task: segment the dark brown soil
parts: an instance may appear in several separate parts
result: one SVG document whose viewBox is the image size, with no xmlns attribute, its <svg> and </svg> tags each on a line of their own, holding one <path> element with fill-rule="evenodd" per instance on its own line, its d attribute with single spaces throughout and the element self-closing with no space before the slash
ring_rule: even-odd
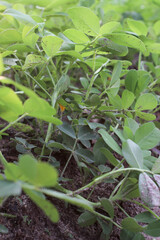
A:
<svg viewBox="0 0 160 240">
<path fill-rule="evenodd" d="M 86 228 L 79 226 L 77 222 L 78 218 L 82 211 L 78 208 L 74 206 L 66 204 L 63 202 L 56 199 L 48 199 L 53 202 L 57 208 L 60 214 L 60 219 L 57 224 L 53 224 L 33 202 L 23 193 L 20 197 L 12 197 L 8 198 L 1 208 L 0 213 L 6 213 L 14 215 L 14 217 L 7 217 L 1 216 L 0 220 L 0 224 L 4 225 L 8 228 L 9 232 L 6 234 L 0 234 L 0 240 L 69 240 L 100 240 L 101 231 L 102 231 L 98 223 Z M 13 141 L 10 139 L 14 137 L 15 132 L 13 130 L 9 130 L 10 135 L 3 138 L 0 142 L 0 149 L 8 161 L 12 162 L 17 161 L 18 153 L 13 146 Z M 65 183 L 66 188 L 74 190 L 81 187 L 82 182 L 81 175 L 74 160 L 71 160 L 70 164 L 65 174 L 65 178 L 73 179 L 73 181 Z M 115 186 L 113 183 L 102 183 L 95 187 L 93 194 L 91 195 L 90 200 L 95 201 L 99 198 L 104 197 L 109 197 Z M 121 202 L 119 203 L 130 216 L 134 216 L 138 213 L 144 211 L 144 209 L 134 204 L 127 202 Z M 123 218 L 126 217 L 122 211 L 117 207 L 115 207 L 115 222 L 120 224 Z M 114 240 L 120 239 L 120 233 L 118 229 L 114 227 L 110 239 Z M 61 153 L 60 158 L 61 166 L 63 167 L 65 161 L 65 157 Z M 88 197 L 89 192 L 85 192 L 83 196 Z M 153 238 L 146 237 L 146 239 L 151 239 Z"/>
</svg>

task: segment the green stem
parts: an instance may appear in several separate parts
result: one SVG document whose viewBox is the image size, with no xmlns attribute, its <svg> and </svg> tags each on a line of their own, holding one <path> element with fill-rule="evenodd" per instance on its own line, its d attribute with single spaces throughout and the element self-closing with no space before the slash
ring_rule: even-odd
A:
<svg viewBox="0 0 160 240">
<path fill-rule="evenodd" d="M 131 168 L 126 168 L 124 169 L 119 169 L 115 171 L 110 171 L 112 172 L 106 173 L 104 174 L 99 177 L 98 177 L 88 184 L 77 190 L 72 193 L 74 194 L 78 194 L 88 189 L 93 186 L 98 184 L 104 181 L 104 179 L 108 178 L 113 175 L 120 173 L 122 173 L 128 171 L 134 171 L 143 172 L 141 173 L 146 172 L 152 174 L 154 174 L 150 171 L 145 169 Z"/>
<path fill-rule="evenodd" d="M 19 118 L 14 121 L 10 123 L 4 128 L 0 131 L 0 135 L 13 125 L 19 121 L 23 118 L 28 115 L 28 113 L 24 113 L 24 114 L 19 117 Z"/>
<path fill-rule="evenodd" d="M 126 178 L 125 178 L 121 180 L 114 189 L 109 198 L 110 201 L 111 199 L 111 202 L 114 195 L 117 191 L 119 187 L 123 184 Z"/>
<path fill-rule="evenodd" d="M 45 141 L 43 145 L 40 157 L 40 160 L 44 154 L 45 147 L 49 140 L 51 136 L 53 129 L 53 124 L 51 123 L 49 123 L 46 136 Z M 55 93 L 54 91 L 51 97 L 52 105 L 52 106 L 54 109 L 57 99 L 58 94 L 55 90 Z"/>
<path fill-rule="evenodd" d="M 130 217 L 126 211 L 116 202 L 115 203 L 120 209 L 127 217 Z"/>
<path fill-rule="evenodd" d="M 5 159 L 1 151 L 0 152 L 0 160 L 3 166 L 6 168 L 8 164 L 7 160 Z"/>
<path fill-rule="evenodd" d="M 138 65 L 138 70 L 141 70 L 141 66 L 142 54 L 143 53 L 139 52 Z"/>
<path fill-rule="evenodd" d="M 46 88 L 42 88 L 44 87 L 33 77 L 27 72 L 24 73 L 29 76 L 35 83 L 36 81 L 36 84 L 48 95 L 51 99 L 51 95 L 44 89 Z"/>
<path fill-rule="evenodd" d="M 81 53 L 85 52 L 85 51 L 88 47 L 96 42 L 99 37 L 98 35 L 97 37 L 87 44 L 84 48 Z"/>
<path fill-rule="evenodd" d="M 97 75 L 93 75 L 90 81 L 90 83 L 87 90 L 86 94 L 85 101 L 87 101 L 92 87 L 96 78 L 97 78 Z"/>
<path fill-rule="evenodd" d="M 158 218 L 156 219 L 160 220 L 160 217 L 150 209 L 150 208 L 143 204 L 135 200 L 125 199 L 127 201 L 133 202 L 134 203 L 140 206 L 141 206 L 148 211 L 154 216 L 156 217 L 154 218 Z"/>
<path fill-rule="evenodd" d="M 0 213 L 0 216 L 4 217 L 15 218 L 17 216 L 10 214 L 4 213 Z"/>
<path fill-rule="evenodd" d="M 68 159 L 62 172 L 60 177 L 63 177 L 64 173 L 65 172 L 68 165 L 70 161 L 72 156 L 73 156 L 77 142 L 78 139 L 76 139 L 73 147 L 70 155 Z"/>
<path fill-rule="evenodd" d="M 45 141 L 43 145 L 40 157 L 40 159 L 43 157 L 46 144 L 47 144 L 51 136 L 52 132 L 53 124 L 51 123 L 49 123 L 46 136 Z"/>
<path fill-rule="evenodd" d="M 35 190 L 35 191 L 43 193 L 49 196 L 51 196 L 60 199 L 60 200 L 64 200 L 65 202 L 69 202 L 71 204 L 76 205 L 85 209 L 86 209 L 94 214 L 99 217 L 103 218 L 103 219 L 111 222 L 116 226 L 121 229 L 121 226 L 119 225 L 110 218 L 101 214 L 100 213 L 95 211 L 92 207 L 99 206 L 99 204 L 93 203 L 87 200 L 80 196 L 72 197 L 66 195 L 66 194 L 55 191 L 54 190 L 46 189 L 42 188 L 44 189 L 36 188 L 35 186 L 26 184 L 24 182 L 23 186 L 24 190 L 26 189 Z M 90 206 L 90 207 L 85 204 L 82 205 L 82 204 L 83 203 L 78 200 L 82 200 L 91 205 Z"/>
<path fill-rule="evenodd" d="M 47 65 L 46 68 L 50 77 L 52 81 L 53 86 L 55 87 L 55 85 L 56 85 L 52 75 Z"/>
<path fill-rule="evenodd" d="M 87 90 L 86 94 L 85 101 L 88 99 L 90 92 L 95 80 L 96 79 L 98 75 L 97 74 L 93 74 L 92 79 L 91 77 L 90 83 Z M 93 61 L 93 72 L 95 72 L 95 65 L 96 51 L 94 52 Z"/>
<path fill-rule="evenodd" d="M 106 216 L 99 213 L 100 212 L 93 211 L 93 215 L 94 214 L 106 220 L 111 222 L 120 229 L 122 229 L 122 227 L 115 222 L 110 218 Z"/>
</svg>

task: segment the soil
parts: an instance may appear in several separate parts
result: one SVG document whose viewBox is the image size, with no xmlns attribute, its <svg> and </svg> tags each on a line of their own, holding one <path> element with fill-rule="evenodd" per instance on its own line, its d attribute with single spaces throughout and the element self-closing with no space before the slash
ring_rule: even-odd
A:
<svg viewBox="0 0 160 240">
<path fill-rule="evenodd" d="M 101 228 L 97 222 L 93 225 L 89 227 L 80 227 L 77 221 L 82 211 L 76 207 L 53 198 L 49 198 L 50 201 L 54 203 L 58 210 L 60 215 L 60 221 L 56 224 L 52 223 L 36 205 L 22 192 L 22 195 L 17 197 L 9 197 L 4 203 L 0 210 L 0 213 L 5 213 L 12 214 L 14 217 L 7 217 L 1 216 L 0 220 L 0 224 L 2 224 L 8 228 L 8 234 L 0 234 L 0 240 L 70 240 L 101 240 L 100 236 L 102 231 Z M 12 140 L 15 136 L 16 132 L 12 129 L 10 129 L 6 132 L 10 134 L 8 136 L 4 136 L 2 140 L 0 140 L 0 149 L 7 160 L 7 161 L 12 162 L 17 161 L 18 155 L 19 154 L 16 150 Z M 69 189 L 76 190 L 82 186 L 82 182 L 81 175 L 73 158 L 69 166 L 66 171 L 65 177 L 74 180 L 71 182 L 65 182 L 65 187 Z M 115 184 L 111 183 L 101 183 L 95 187 L 94 191 L 90 198 L 92 201 L 96 201 L 98 198 L 105 197 L 109 197 L 115 186 Z M 144 209 L 136 205 L 129 202 L 119 202 L 119 203 L 131 217 L 145 210 Z M 115 222 L 120 224 L 125 215 L 118 207 L 115 207 Z M 120 231 L 114 226 L 110 239 L 115 240 L 120 239 Z M 65 162 L 65 155 L 61 153 L 60 158 L 61 166 L 62 170 Z M 90 193 L 85 191 L 84 195 L 85 197 Z M 146 236 L 145 239 L 151 240 L 152 238 Z M 160 214 L 159 209 L 156 209 L 157 214 Z M 160 239 L 159 237 L 154 239 Z"/>
</svg>

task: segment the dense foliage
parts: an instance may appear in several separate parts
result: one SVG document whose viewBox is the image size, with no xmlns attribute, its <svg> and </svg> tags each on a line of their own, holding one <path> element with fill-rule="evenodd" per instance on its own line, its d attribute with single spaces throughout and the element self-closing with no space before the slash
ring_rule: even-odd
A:
<svg viewBox="0 0 160 240">
<path fill-rule="evenodd" d="M 160 236 L 160 217 L 153 212 L 152 208 L 160 205 L 160 159 L 151 149 L 157 149 L 160 139 L 160 125 L 156 118 L 156 114 L 160 108 L 159 88 L 160 78 L 160 5 L 159 0 L 147 0 L 143 1 L 121 0 L 100 1 L 92 0 L 45 0 L 21 0 L 0 1 L 0 74 L 0 117 L 8 123 L 1 127 L 0 134 L 1 139 L 7 135 L 7 128 L 14 127 L 20 132 L 31 132 L 36 139 L 35 144 L 31 144 L 25 138 L 15 137 L 15 148 L 20 153 L 16 163 L 8 163 L 1 152 L 0 159 L 4 168 L 0 176 L 0 189 L 1 205 L 10 195 L 20 195 L 23 190 L 46 214 L 53 222 L 57 222 L 59 218 L 58 210 L 46 199 L 45 194 L 81 207 L 84 211 L 79 218 L 79 224 L 83 226 L 89 225 L 97 221 L 102 227 L 102 239 L 109 239 L 113 224 L 121 229 L 120 239 L 144 239 L 142 232 L 154 237 Z M 84 185 L 79 189 L 73 192 L 63 187 L 64 175 L 72 157 L 75 160 L 84 180 Z M 134 202 L 144 207 L 145 212 L 132 218 L 126 213 L 126 217 L 119 226 L 115 220 L 114 208 L 118 200 Z M 104 181 L 116 183 L 116 187 L 109 198 L 102 198 L 96 203 L 88 200 L 80 195 L 84 191 Z M 60 151 L 69 153 L 68 159 L 62 172 L 59 171 L 60 161 L 52 156 Z M 93 180 L 89 184 L 85 183 L 87 176 L 92 176 Z M 34 132 L 35 128 L 39 128 L 39 133 Z M 136 201 L 140 197 L 143 203 Z M 46 123 L 49 127 L 46 133 Z"/>
</svg>

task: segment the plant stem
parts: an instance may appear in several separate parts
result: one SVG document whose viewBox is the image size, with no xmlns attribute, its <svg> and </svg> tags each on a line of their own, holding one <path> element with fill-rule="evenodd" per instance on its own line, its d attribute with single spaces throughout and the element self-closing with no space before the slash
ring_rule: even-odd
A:
<svg viewBox="0 0 160 240">
<path fill-rule="evenodd" d="M 68 159 L 62 172 L 60 177 L 63 177 L 65 171 L 71 159 L 71 157 L 72 157 L 75 150 L 75 149 L 77 142 L 78 139 L 76 139 L 73 147 L 70 155 Z"/>
<path fill-rule="evenodd" d="M 141 70 L 141 64 L 142 56 L 142 52 L 139 52 L 138 65 L 138 70 Z"/>
<path fill-rule="evenodd" d="M 44 87 L 34 78 L 27 72 L 25 70 L 25 74 L 29 76 L 35 83 L 36 81 L 36 84 L 48 95 L 51 99 L 51 95 L 44 89 L 46 88 L 42 88 Z"/>
<path fill-rule="evenodd" d="M 90 83 L 87 90 L 86 94 L 85 101 L 88 99 L 90 92 L 95 80 L 98 76 L 99 75 L 94 73 L 90 81 Z M 96 51 L 94 52 L 93 61 L 94 59 L 93 64 L 93 71 L 95 71 L 95 63 Z"/>
<path fill-rule="evenodd" d="M 77 190 L 72 193 L 74 194 L 78 194 L 84 191 L 85 191 L 94 185 L 96 185 L 104 181 L 104 179 L 108 178 L 109 177 L 116 174 L 121 173 L 128 171 L 132 171 L 145 172 L 152 174 L 154 174 L 150 171 L 145 169 L 131 168 L 126 168 L 124 169 L 120 169 L 113 171 L 104 174 L 99 177 L 98 177 L 88 184 Z"/>
<path fill-rule="evenodd" d="M 52 75 L 47 65 L 46 68 L 50 77 L 52 81 L 53 86 L 55 87 L 55 85 L 56 85 Z"/>
<path fill-rule="evenodd" d="M 40 159 L 43 157 L 46 144 L 47 144 L 51 136 L 52 132 L 53 124 L 51 123 L 49 123 L 46 136 L 45 141 L 43 145 L 40 157 Z"/>
<path fill-rule="evenodd" d="M 8 164 L 7 160 L 5 159 L 1 151 L 0 152 L 0 160 L 3 166 L 6 168 Z"/>
<path fill-rule="evenodd" d="M 159 221 L 160 219 L 160 217 L 150 209 L 150 208 L 143 204 L 135 200 L 125 199 L 127 201 L 133 202 L 134 203 L 140 206 L 141 206 L 151 213 L 154 217 L 155 215 L 155 219 L 156 217 Z"/>
<path fill-rule="evenodd" d="M 93 211 L 94 214 L 106 220 L 111 222 L 120 229 L 122 229 L 122 227 L 115 222 L 110 218 L 106 216 L 99 213 L 100 212 Z"/>
<path fill-rule="evenodd" d="M 16 123 L 26 116 L 28 115 L 28 113 L 24 113 L 24 114 L 19 117 L 19 118 L 14 121 L 10 123 L 4 128 L 0 131 L 0 135 L 9 128 Z"/>
<path fill-rule="evenodd" d="M 91 202 L 78 195 L 79 196 L 73 197 L 71 197 L 66 194 L 62 193 L 53 190 L 42 188 L 44 189 L 36 188 L 35 186 L 26 184 L 24 182 L 23 186 L 24 190 L 26 189 L 35 190 L 35 191 L 43 193 L 49 196 L 51 196 L 57 198 L 61 200 L 63 200 L 71 204 L 76 205 L 85 209 L 91 212 L 97 216 L 102 218 L 113 223 L 116 226 L 121 229 L 122 227 L 115 222 L 110 218 L 97 212 L 92 208 L 95 206 L 99 206 L 99 202 L 98 204 L 94 203 Z M 86 204 L 84 204 L 83 200 L 84 202 L 85 200 Z M 81 199 L 82 201 L 80 201 Z"/>
<path fill-rule="evenodd" d="M 17 216 L 10 214 L 4 213 L 0 213 L 0 216 L 4 217 L 15 218 Z"/>
<path fill-rule="evenodd" d="M 127 217 L 130 217 L 126 211 L 116 202 L 115 203 L 121 210 Z"/>
</svg>

